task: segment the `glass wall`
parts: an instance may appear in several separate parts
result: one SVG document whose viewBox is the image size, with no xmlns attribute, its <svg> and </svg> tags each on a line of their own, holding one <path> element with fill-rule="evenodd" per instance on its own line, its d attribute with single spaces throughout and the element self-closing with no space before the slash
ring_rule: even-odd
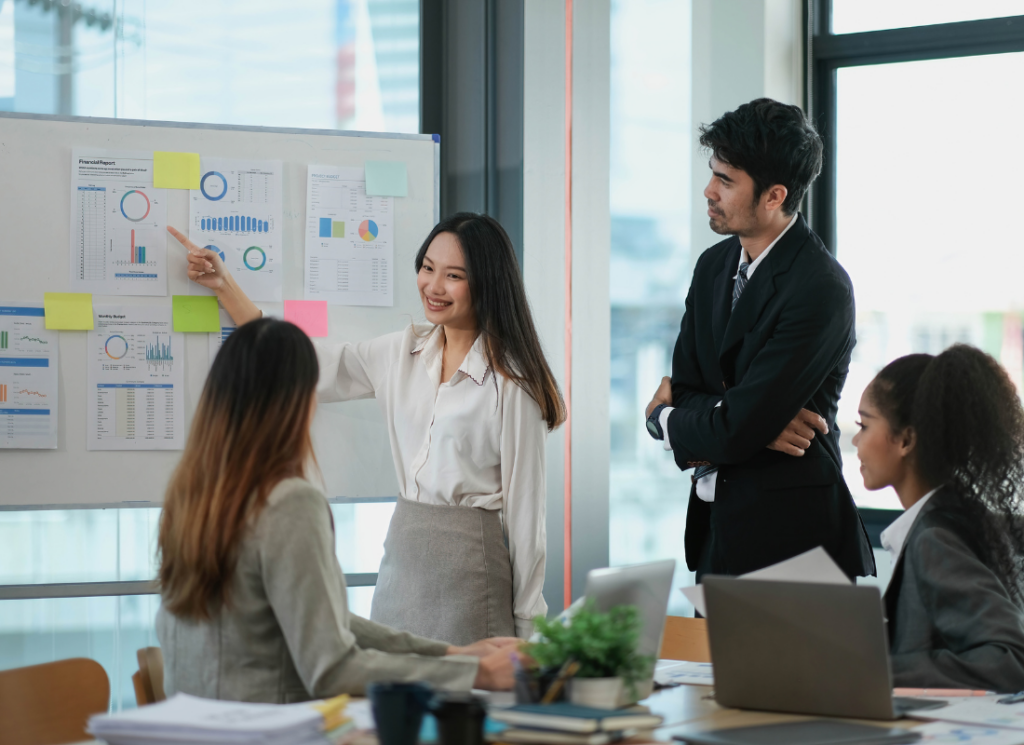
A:
<svg viewBox="0 0 1024 745">
<path fill-rule="evenodd" d="M 663 375 L 670 375 L 671 359 L 692 271 L 690 239 L 691 190 L 690 179 L 694 128 L 691 121 L 691 3 L 687 0 L 613 0 L 611 14 L 611 116 L 610 191 L 611 243 L 610 558 L 612 566 L 673 557 L 679 562 L 674 587 L 692 583 L 692 575 L 684 569 L 683 538 L 690 479 L 676 468 L 673 458 L 645 430 L 644 411 Z M 671 593 L 670 612 L 680 614 L 692 609 L 679 592 Z"/>
<path fill-rule="evenodd" d="M 832 32 L 838 34 L 862 32 L 1004 17 L 1024 14 L 1024 2 L 1019 0 L 937 0 L 857 0 L 832 0 Z"/>
<path fill-rule="evenodd" d="M 297 0 L 285 4 L 268 0 L 176 0 L 172 3 L 141 0 L 76 0 L 70 3 L 0 0 L 0 111 L 281 127 L 317 128 L 414 133 L 419 131 L 419 0 Z M 0 511 L 0 585 L 149 580 L 155 576 L 155 543 L 159 509 L 109 509 L 105 510 Z M 71 599 L 0 601 L 0 670 L 79 655 L 94 658 L 103 664 L 111 678 L 113 707 L 135 705 L 130 676 L 137 668 L 135 649 L 156 643 L 152 630 L 157 600 L 154 595 Z M 376 573 L 394 503 L 333 505 L 339 561 L 348 573 Z M 368 616 L 373 587 L 349 589 L 352 611 Z"/>
<path fill-rule="evenodd" d="M 0 0 L 0 110 L 37 113 L 283 127 L 328 128 L 417 133 L 418 129 L 419 51 L 419 0 L 295 0 L 286 4 L 268 0 L 176 0 L 172 3 L 141 0 L 77 0 L 71 3 Z"/>
</svg>

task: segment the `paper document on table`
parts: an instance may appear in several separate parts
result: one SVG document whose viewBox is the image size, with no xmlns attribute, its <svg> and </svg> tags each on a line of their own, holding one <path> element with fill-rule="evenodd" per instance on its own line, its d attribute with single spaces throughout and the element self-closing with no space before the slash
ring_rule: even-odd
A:
<svg viewBox="0 0 1024 745">
<path fill-rule="evenodd" d="M 851 584 L 850 580 L 835 563 L 821 546 L 799 555 L 765 568 L 739 576 L 744 579 L 832 584 Z M 700 585 L 680 589 L 701 615 L 706 616 L 703 589 Z"/>
<path fill-rule="evenodd" d="M 658 660 L 656 666 L 654 674 L 654 680 L 657 685 L 668 686 L 681 684 L 694 685 L 706 685 L 710 686 L 714 684 L 712 663 L 669 660 Z"/>
<path fill-rule="evenodd" d="M 1001 694 L 969 698 L 954 702 L 940 709 L 913 711 L 909 712 L 908 716 L 919 719 L 934 720 L 1017 730 L 1024 730 L 1024 702 L 1012 704 L 1001 704 L 997 701 L 1005 696 Z"/>
<path fill-rule="evenodd" d="M 945 722 L 934 722 L 916 727 L 911 730 L 919 733 L 923 736 L 919 742 L 975 744 L 980 745 L 1024 745 L 1024 732 L 1017 730 L 990 727 L 967 725 Z"/>
<path fill-rule="evenodd" d="M 282 162 L 231 158 L 202 157 L 199 188 L 189 192 L 189 238 L 198 245 L 218 253 L 241 288 L 252 301 L 278 302 L 282 301 L 283 263 L 283 217 Z M 191 295 L 213 295 L 211 291 L 191 281 L 188 289 Z"/>
<path fill-rule="evenodd" d="M 45 329 L 44 309 L 42 305 L 0 301 L 0 448 L 41 449 L 57 449 L 58 395 L 58 354 L 59 332 Z"/>
<path fill-rule="evenodd" d="M 95 306 L 95 330 L 88 335 L 88 405 L 87 450 L 181 450 L 184 445 L 184 334 L 172 331 L 172 312 L 169 306 Z"/>
<path fill-rule="evenodd" d="M 132 295 L 163 296 L 167 295 L 165 190 L 153 187 L 153 153 L 144 152 L 86 149 L 73 149 L 70 187 L 71 223 L 70 238 L 71 268 L 70 291 L 109 295 Z"/>
<path fill-rule="evenodd" d="M 332 305 L 392 306 L 393 302 L 394 236 L 393 226 L 394 196 L 367 196 L 363 168 L 309 165 L 307 176 L 306 223 L 305 234 L 305 287 L 304 296 L 306 300 L 325 300 Z"/>
<path fill-rule="evenodd" d="M 375 728 L 375 724 L 369 699 L 352 699 L 349 703 L 346 709 L 345 713 L 353 719 L 358 730 L 371 729 Z"/>
</svg>

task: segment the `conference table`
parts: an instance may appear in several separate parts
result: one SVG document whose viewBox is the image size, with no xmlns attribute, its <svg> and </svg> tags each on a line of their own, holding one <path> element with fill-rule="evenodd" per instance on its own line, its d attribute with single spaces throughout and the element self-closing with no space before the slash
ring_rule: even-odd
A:
<svg viewBox="0 0 1024 745">
<path fill-rule="evenodd" d="M 712 686 L 681 685 L 656 691 L 642 703 L 664 719 L 663 725 L 654 731 L 653 741 L 670 742 L 675 735 L 701 732 L 716 729 L 788 722 L 812 719 L 816 717 L 732 709 L 719 706 L 714 700 Z M 902 719 L 897 721 L 847 720 L 883 727 L 897 727 L 910 728 L 923 722 L 911 719 Z M 376 737 L 371 735 L 357 738 L 353 745 L 376 745 Z M 650 742 L 651 738 L 633 737 L 628 742 L 635 744 Z M 497 694 L 497 696 L 509 696 L 509 694 Z"/>
</svg>

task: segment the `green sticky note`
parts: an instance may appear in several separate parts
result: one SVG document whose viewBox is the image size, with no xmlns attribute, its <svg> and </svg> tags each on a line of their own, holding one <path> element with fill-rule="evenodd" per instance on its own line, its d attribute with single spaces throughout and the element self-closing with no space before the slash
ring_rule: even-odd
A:
<svg viewBox="0 0 1024 745">
<path fill-rule="evenodd" d="M 406 197 L 408 193 L 408 185 L 406 163 L 399 161 L 368 161 L 365 163 L 366 193 L 370 196 L 387 196 Z"/>
<path fill-rule="evenodd" d="M 94 326 L 94 320 L 91 293 L 54 293 L 46 292 L 44 296 L 45 328 L 56 330 L 92 330 Z"/>
<path fill-rule="evenodd" d="M 195 153 L 153 151 L 154 163 L 153 186 L 157 188 L 180 189 L 200 189 L 200 155 Z"/>
<path fill-rule="evenodd" d="M 220 332 L 221 330 L 217 299 L 209 296 L 186 296 L 174 295 L 172 299 L 173 321 L 173 331 L 178 332 Z"/>
</svg>

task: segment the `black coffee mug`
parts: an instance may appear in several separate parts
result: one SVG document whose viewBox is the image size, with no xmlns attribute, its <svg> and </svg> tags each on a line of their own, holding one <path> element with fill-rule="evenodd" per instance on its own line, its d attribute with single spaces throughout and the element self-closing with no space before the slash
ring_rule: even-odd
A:
<svg viewBox="0 0 1024 745">
<path fill-rule="evenodd" d="M 484 723 L 486 716 L 486 707 L 483 700 L 469 693 L 450 692 L 438 694 L 431 705 L 431 710 L 437 720 L 439 741 L 440 745 L 484 745 Z"/>
<path fill-rule="evenodd" d="M 382 682 L 367 685 L 367 694 L 370 701 L 380 745 L 416 745 L 422 724 L 423 716 L 430 702 L 432 695 L 431 689 L 426 685 L 421 683 L 390 683 Z"/>
</svg>

